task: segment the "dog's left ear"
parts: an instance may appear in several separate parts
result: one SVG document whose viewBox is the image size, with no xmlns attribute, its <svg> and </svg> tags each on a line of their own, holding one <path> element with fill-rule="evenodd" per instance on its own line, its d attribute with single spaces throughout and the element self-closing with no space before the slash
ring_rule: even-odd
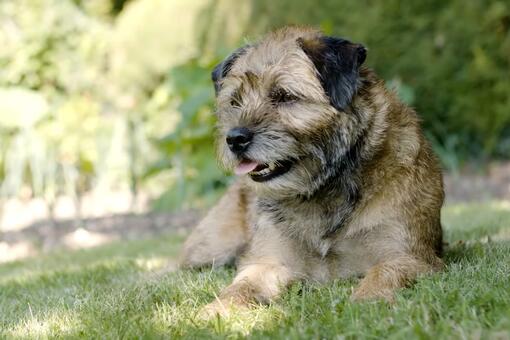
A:
<svg viewBox="0 0 510 340">
<path fill-rule="evenodd" d="M 322 37 L 312 40 L 306 40 L 300 37 L 297 41 L 298 44 L 308 56 L 317 70 L 320 80 L 325 92 L 329 97 L 332 106 L 343 112 L 351 102 L 353 97 L 357 90 L 360 67 L 366 59 L 366 50 L 364 46 L 360 44 L 356 44 L 344 39 L 331 37 Z"/>
<path fill-rule="evenodd" d="M 247 45 L 236 50 L 223 61 L 217 65 L 216 65 L 211 74 L 212 82 L 213 80 L 216 96 L 221 88 L 221 83 L 222 79 L 226 77 L 230 71 L 235 61 L 243 54 L 244 54 L 249 46 Z"/>
</svg>

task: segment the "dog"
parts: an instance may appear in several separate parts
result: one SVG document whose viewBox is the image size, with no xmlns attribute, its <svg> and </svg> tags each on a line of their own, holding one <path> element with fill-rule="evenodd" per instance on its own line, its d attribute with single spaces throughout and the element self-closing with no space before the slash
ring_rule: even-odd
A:
<svg viewBox="0 0 510 340">
<path fill-rule="evenodd" d="M 353 300 L 382 299 L 392 302 L 396 290 L 410 285 L 419 275 L 442 270 L 442 234 L 440 212 L 444 198 L 442 174 L 438 160 L 422 132 L 417 114 L 397 98 L 371 70 L 363 66 L 367 53 L 365 46 L 340 38 L 326 36 L 313 28 L 287 27 L 271 33 L 258 42 L 240 48 L 213 69 L 212 73 L 217 103 L 217 147 L 219 160 L 226 169 L 234 172 L 238 178 L 194 230 L 185 243 L 181 258 L 182 267 L 219 266 L 237 261 L 237 273 L 233 281 L 205 310 L 210 314 L 223 314 L 232 308 L 273 301 L 293 282 L 301 280 L 321 282 L 339 278 L 358 277 L 362 278 L 352 295 Z"/>
</svg>

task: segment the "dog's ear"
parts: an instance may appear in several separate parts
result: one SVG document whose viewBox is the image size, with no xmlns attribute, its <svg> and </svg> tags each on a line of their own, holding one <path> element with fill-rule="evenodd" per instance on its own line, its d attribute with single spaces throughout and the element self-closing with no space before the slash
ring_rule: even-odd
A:
<svg viewBox="0 0 510 340">
<path fill-rule="evenodd" d="M 317 70 L 320 80 L 325 92 L 329 97 L 332 106 L 339 110 L 344 111 L 351 102 L 353 97 L 357 90 L 360 67 L 366 59 L 366 50 L 363 45 L 351 43 L 350 41 L 339 38 L 329 37 L 322 37 L 312 40 L 307 40 L 300 38 L 296 41 L 310 59 Z"/>
<path fill-rule="evenodd" d="M 238 49 L 235 51 L 219 64 L 215 66 L 211 74 L 212 82 L 213 80 L 216 96 L 221 88 L 221 80 L 227 76 L 237 58 L 246 52 L 248 45 Z"/>
</svg>

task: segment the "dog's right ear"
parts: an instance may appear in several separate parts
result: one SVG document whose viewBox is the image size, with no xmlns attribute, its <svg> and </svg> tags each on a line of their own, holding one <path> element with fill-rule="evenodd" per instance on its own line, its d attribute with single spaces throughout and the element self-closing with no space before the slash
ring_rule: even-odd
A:
<svg viewBox="0 0 510 340">
<path fill-rule="evenodd" d="M 248 45 L 238 49 L 235 51 L 223 61 L 217 65 L 215 67 L 212 72 L 211 77 L 214 84 L 215 92 L 216 96 L 221 88 L 221 83 L 222 79 L 226 77 L 231 69 L 233 64 L 239 57 L 245 53 L 249 46 Z"/>
</svg>

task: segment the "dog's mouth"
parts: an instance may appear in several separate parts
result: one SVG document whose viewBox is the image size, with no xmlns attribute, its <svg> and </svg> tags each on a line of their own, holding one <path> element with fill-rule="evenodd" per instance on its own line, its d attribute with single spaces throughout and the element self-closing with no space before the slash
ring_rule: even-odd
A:
<svg viewBox="0 0 510 340">
<path fill-rule="evenodd" d="M 256 182 L 264 182 L 272 179 L 282 175 L 289 171 L 292 167 L 293 161 L 289 160 L 276 161 L 267 163 L 258 163 L 254 161 L 246 159 L 243 159 L 236 167 L 234 171 L 236 175 L 242 175 L 247 174 Z"/>
</svg>

